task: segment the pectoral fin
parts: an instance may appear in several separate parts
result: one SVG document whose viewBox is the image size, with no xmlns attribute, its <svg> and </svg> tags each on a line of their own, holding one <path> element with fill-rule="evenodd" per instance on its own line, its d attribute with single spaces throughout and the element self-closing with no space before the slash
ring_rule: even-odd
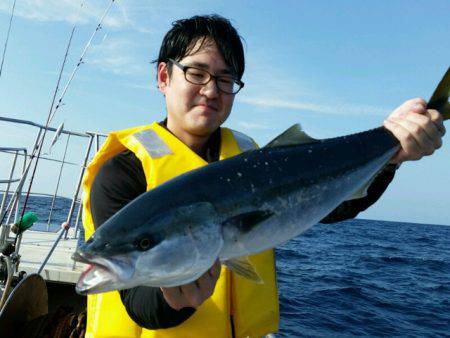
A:
<svg viewBox="0 0 450 338">
<path fill-rule="evenodd" d="M 273 216 L 273 212 L 268 210 L 256 210 L 236 215 L 226 220 L 223 224 L 223 226 L 228 226 L 230 225 L 238 229 L 243 233 L 251 231 L 256 225 Z"/>
<path fill-rule="evenodd" d="M 263 284 L 264 282 L 257 272 L 247 256 L 232 259 L 222 262 L 224 265 L 232 271 L 245 278 L 253 281 L 258 284 Z"/>
<path fill-rule="evenodd" d="M 369 180 L 369 181 L 357 190 L 349 197 L 345 200 L 351 200 L 358 199 L 366 197 L 368 194 L 367 190 L 373 182 L 375 178 L 378 175 L 376 175 Z"/>
<path fill-rule="evenodd" d="M 368 195 L 367 190 L 370 185 L 372 181 L 371 181 L 365 185 L 364 186 L 360 188 L 356 191 L 350 196 L 346 199 L 347 201 L 350 200 L 358 199 L 366 197 Z"/>
</svg>

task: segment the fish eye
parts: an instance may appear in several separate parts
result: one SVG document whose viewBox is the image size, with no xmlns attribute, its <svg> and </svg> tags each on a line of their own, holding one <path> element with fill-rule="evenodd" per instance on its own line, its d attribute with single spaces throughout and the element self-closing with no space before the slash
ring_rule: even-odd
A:
<svg viewBox="0 0 450 338">
<path fill-rule="evenodd" d="M 143 237 L 145 238 L 141 238 L 138 242 L 137 245 L 139 249 L 139 250 L 144 251 L 148 251 L 146 250 L 150 249 L 152 243 L 150 239 L 146 237 Z"/>
</svg>

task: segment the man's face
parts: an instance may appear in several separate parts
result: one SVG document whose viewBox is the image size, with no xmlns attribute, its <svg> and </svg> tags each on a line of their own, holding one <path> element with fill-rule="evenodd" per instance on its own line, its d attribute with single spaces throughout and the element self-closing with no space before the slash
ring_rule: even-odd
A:
<svg viewBox="0 0 450 338">
<path fill-rule="evenodd" d="M 158 85 L 161 92 L 165 94 L 166 103 L 168 115 L 168 127 L 174 131 L 193 136 L 208 136 L 218 128 L 228 117 L 231 111 L 234 99 L 234 95 L 224 93 L 219 90 L 214 79 L 204 85 L 197 85 L 186 81 L 183 71 L 175 65 L 172 65 L 172 73 L 170 77 L 167 72 L 167 65 L 161 62 L 158 67 Z M 184 66 L 189 66 L 203 69 L 214 75 L 229 75 L 231 71 L 226 64 L 215 43 L 208 41 L 205 42 L 201 49 L 197 51 L 200 41 L 199 40 L 194 48 L 195 53 L 184 57 L 178 62 Z"/>
</svg>

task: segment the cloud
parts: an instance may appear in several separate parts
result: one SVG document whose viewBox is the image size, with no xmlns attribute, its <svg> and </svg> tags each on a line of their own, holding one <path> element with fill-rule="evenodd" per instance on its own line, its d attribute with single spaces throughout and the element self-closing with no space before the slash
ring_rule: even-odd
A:
<svg viewBox="0 0 450 338">
<path fill-rule="evenodd" d="M 169 27 L 171 22 L 179 18 L 190 16 L 204 11 L 211 6 L 210 1 L 202 0 L 190 0 L 189 6 L 185 6 L 178 1 L 158 0 L 116 0 L 113 4 L 110 11 L 104 21 L 103 26 L 107 28 L 118 29 L 123 31 L 127 30 L 144 34 L 164 33 Z M 16 4 L 15 15 L 28 20 L 43 22 L 65 22 L 72 25 L 76 23 L 80 25 L 95 24 L 99 21 L 105 10 L 111 2 L 110 0 L 18 0 Z M 13 0 L 0 0 L 0 11 L 9 15 L 13 4 Z M 80 11 L 80 8 L 83 2 L 83 6 Z"/>
<path fill-rule="evenodd" d="M 245 121 L 239 121 L 238 124 L 240 128 L 247 130 L 268 130 L 272 129 L 270 125 L 261 123 L 257 123 Z"/>
<path fill-rule="evenodd" d="M 357 105 L 345 103 L 336 103 L 320 104 L 312 102 L 302 101 L 297 101 L 286 99 L 281 99 L 277 97 L 264 95 L 260 96 L 239 97 L 237 101 L 254 106 L 268 108 L 284 108 L 296 110 L 310 111 L 314 113 L 346 115 L 377 115 L 384 116 L 389 110 L 385 108 L 367 105 Z"/>
<path fill-rule="evenodd" d="M 15 16 L 35 21 L 45 22 L 48 21 L 65 21 L 73 24 L 76 22 L 85 23 L 89 21 L 88 19 L 90 15 L 88 13 L 82 14 L 80 10 L 80 3 L 68 0 L 50 0 L 46 1 L 42 0 L 23 0 L 17 2 L 15 10 Z M 11 10 L 11 6 L 12 2 L 0 2 L 0 11 L 9 13 Z"/>
<path fill-rule="evenodd" d="M 155 83 L 151 84 L 149 83 L 144 85 L 135 83 L 126 83 L 125 86 L 132 88 L 137 89 L 154 92 L 158 92 L 158 90 Z"/>
<path fill-rule="evenodd" d="M 302 80 L 304 77 L 290 73 L 284 67 L 278 66 L 268 59 L 266 55 L 261 51 L 251 54 L 248 59 L 248 64 L 244 90 L 239 95 L 236 99 L 238 102 L 261 108 L 276 108 L 306 111 L 319 114 L 356 115 L 385 115 L 389 112 L 388 108 L 376 106 L 352 104 L 351 102 L 342 102 L 337 99 L 333 99 L 329 94 L 323 93 L 323 89 L 312 81 Z M 276 77 L 271 75 L 276 73 Z"/>
<path fill-rule="evenodd" d="M 84 1 L 62 0 L 21 0 L 16 2 L 15 16 L 33 21 L 44 22 L 66 22 L 70 24 L 78 24 L 82 25 L 98 23 L 110 2 L 111 1 L 92 1 L 88 2 Z M 116 2 L 113 6 L 103 22 L 103 26 L 110 28 L 116 28 L 133 27 L 133 23 L 129 19 L 124 5 Z M 13 1 L 2 1 L 0 4 L 0 12 L 10 13 L 12 8 Z"/>
<path fill-rule="evenodd" d="M 117 75 L 147 75 L 150 71 L 151 66 L 143 63 L 136 58 L 138 46 L 137 46 L 130 40 L 123 38 L 104 38 L 100 44 L 94 45 L 90 55 L 87 61 L 87 63 L 107 72 L 111 72 Z"/>
</svg>

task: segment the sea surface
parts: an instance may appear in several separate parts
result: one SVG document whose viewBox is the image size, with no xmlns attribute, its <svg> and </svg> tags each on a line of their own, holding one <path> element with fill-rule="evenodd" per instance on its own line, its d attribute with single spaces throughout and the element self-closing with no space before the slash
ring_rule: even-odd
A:
<svg viewBox="0 0 450 338">
<path fill-rule="evenodd" d="M 339 337 L 372 336 L 397 337 L 450 337 L 450 226 L 392 222 L 356 219 L 330 225 L 318 224 L 297 238 L 276 249 L 280 304 L 280 330 L 276 337 Z M 38 214 L 40 230 L 46 226 L 51 198 L 32 196 L 27 209 Z M 69 199 L 56 199 L 52 230 L 58 229 L 58 225 L 65 220 L 71 203 Z"/>
</svg>

